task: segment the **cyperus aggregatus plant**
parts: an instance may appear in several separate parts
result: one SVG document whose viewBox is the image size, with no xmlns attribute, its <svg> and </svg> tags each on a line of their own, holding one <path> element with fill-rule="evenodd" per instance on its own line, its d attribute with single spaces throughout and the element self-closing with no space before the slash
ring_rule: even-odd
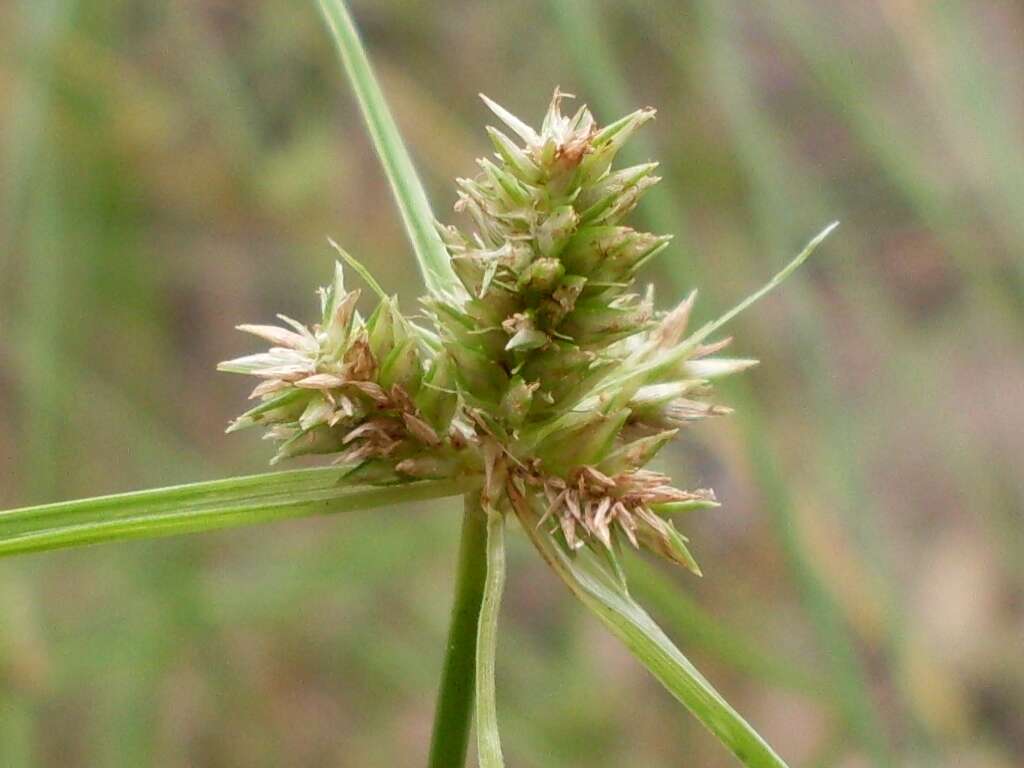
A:
<svg viewBox="0 0 1024 768">
<path fill-rule="evenodd" d="M 556 90 L 539 130 L 483 97 L 501 125 L 487 129 L 494 151 L 473 179 L 460 179 L 457 207 L 467 228 L 436 224 L 350 21 L 340 2 L 321 2 L 398 201 L 428 288 L 422 301 L 431 327 L 413 322 L 350 255 L 334 247 L 377 295 L 377 307 L 365 318 L 355 308 L 360 291 L 346 287 L 341 263 L 320 295 L 320 318 L 311 327 L 281 315 L 282 325 L 244 325 L 239 328 L 271 342 L 270 350 L 222 363 L 220 369 L 256 376 L 255 406 L 233 422 L 228 431 L 259 425 L 278 446 L 273 462 L 302 454 L 323 454 L 332 460 L 325 469 L 278 473 L 13 511 L 0 514 L 0 555 L 110 539 L 207 529 L 254 521 L 460 494 L 466 498 L 456 600 L 430 759 L 432 767 L 464 764 L 470 710 L 475 699 L 478 760 L 487 768 L 503 764 L 496 719 L 493 668 L 504 566 L 504 521 L 511 515 L 558 576 L 746 765 L 777 766 L 785 764 L 696 670 L 629 595 L 620 562 L 623 547 L 643 547 L 700 575 L 699 567 L 671 517 L 680 511 L 717 505 L 710 489 L 677 489 L 670 478 L 646 466 L 688 423 L 729 411 L 708 401 L 714 379 L 742 371 L 755 361 L 718 356 L 730 340 L 715 338 L 718 328 L 796 269 L 832 228 L 827 229 L 765 287 L 719 320 L 691 330 L 688 323 L 696 293 L 665 313 L 655 310 L 652 289 L 637 290 L 637 270 L 670 243 L 670 236 L 634 231 L 626 221 L 645 191 L 658 181 L 655 163 L 616 168 L 616 153 L 655 113 L 645 108 L 600 127 L 586 107 L 563 114 L 565 95 Z"/>
</svg>

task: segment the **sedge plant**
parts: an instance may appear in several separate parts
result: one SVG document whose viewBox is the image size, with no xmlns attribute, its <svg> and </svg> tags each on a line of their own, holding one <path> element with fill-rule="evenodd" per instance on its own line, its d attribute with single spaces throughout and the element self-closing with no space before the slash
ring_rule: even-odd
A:
<svg viewBox="0 0 1024 768">
<path fill-rule="evenodd" d="M 621 562 L 626 551 L 645 549 L 700 576 L 701 570 L 675 520 L 689 510 L 718 506 L 712 490 L 678 488 L 669 477 L 648 467 L 653 457 L 692 422 L 729 412 L 709 399 L 715 380 L 748 369 L 756 361 L 721 356 L 730 339 L 717 337 L 722 326 L 796 269 L 833 227 L 826 229 L 763 288 L 715 322 L 689 327 L 695 292 L 669 311 L 656 311 L 652 289 L 636 289 L 636 272 L 670 243 L 670 236 L 636 231 L 626 221 L 646 190 L 658 182 L 654 162 L 621 168 L 614 162 L 622 146 L 655 115 L 643 108 L 601 127 L 586 106 L 565 112 L 568 96 L 556 90 L 538 129 L 483 96 L 497 123 L 486 129 L 495 153 L 479 161 L 477 176 L 457 180 L 461 227 L 437 223 L 345 6 L 337 0 L 319 1 L 395 196 L 426 285 L 420 314 L 410 315 L 340 245 L 332 279 L 319 293 L 319 311 L 312 325 L 279 315 L 280 324 L 238 326 L 270 344 L 269 350 L 227 361 L 219 369 L 255 377 L 254 406 L 232 422 L 228 431 L 259 427 L 276 448 L 272 463 L 311 453 L 326 456 L 328 465 L 0 512 L 0 554 L 7 555 L 103 541 L 200 531 L 308 515 L 386 506 L 407 501 L 462 496 L 464 508 L 454 602 L 429 760 L 432 768 L 464 765 L 471 723 L 475 721 L 478 762 L 484 768 L 503 766 L 494 681 L 500 603 L 505 574 L 505 528 L 511 519 L 567 588 L 746 766 L 784 766 L 784 762 L 708 682 L 630 595 Z M 367 316 L 356 310 L 361 291 L 347 282 L 354 272 L 375 296 L 376 306 Z"/>
</svg>

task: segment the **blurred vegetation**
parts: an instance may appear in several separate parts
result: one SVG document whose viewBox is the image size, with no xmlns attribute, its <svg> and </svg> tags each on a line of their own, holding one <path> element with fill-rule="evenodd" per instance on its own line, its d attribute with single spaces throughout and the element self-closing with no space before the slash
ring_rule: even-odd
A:
<svg viewBox="0 0 1024 768">
<path fill-rule="evenodd" d="M 726 505 L 685 522 L 707 575 L 701 580 L 635 560 L 634 589 L 724 693 L 794 766 L 1016 766 L 1024 759 L 1024 405 L 1024 100 L 1023 7 L 1007 1 L 626 0 L 529 0 L 517 4 L 362 1 L 353 8 L 440 217 L 449 217 L 455 175 L 468 175 L 487 148 L 482 90 L 524 115 L 540 115 L 555 84 L 587 101 L 604 120 L 649 103 L 660 110 L 637 155 L 660 159 L 665 180 L 637 214 L 642 225 L 678 235 L 650 272 L 665 305 L 699 285 L 703 317 L 715 315 L 759 285 L 829 219 L 844 224 L 798 278 L 735 323 L 736 350 L 764 362 L 722 396 L 738 413 L 702 427 L 663 466 L 686 484 L 715 486 Z M 0 8 L 0 508 L 253 471 L 268 457 L 256 437 L 221 435 L 247 386 L 212 369 L 245 346 L 232 325 L 281 311 L 303 318 L 310 291 L 330 273 L 332 235 L 411 305 L 420 289 L 410 250 L 314 4 L 209 0 L 11 0 Z M 426 752 L 453 574 L 459 504 L 364 513 L 222 534 L 97 548 L 0 562 L 0 753 L 6 766 L 420 765 Z M 506 752 L 514 766 L 729 766 L 730 758 L 569 598 L 514 530 L 497 675 Z"/>
</svg>

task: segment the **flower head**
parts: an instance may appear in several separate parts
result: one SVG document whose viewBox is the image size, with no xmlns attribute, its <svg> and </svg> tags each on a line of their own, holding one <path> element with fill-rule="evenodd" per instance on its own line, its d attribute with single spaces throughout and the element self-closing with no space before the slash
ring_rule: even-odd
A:
<svg viewBox="0 0 1024 768">
<path fill-rule="evenodd" d="M 262 378 L 252 395 L 262 402 L 234 422 L 230 429 L 263 424 L 279 446 L 275 460 L 304 453 L 330 453 L 362 481 L 387 483 L 472 472 L 482 475 L 485 503 L 494 509 L 542 510 L 541 521 L 569 552 L 588 545 L 613 550 L 619 538 L 700 572 L 670 514 L 683 510 L 717 505 L 712 491 L 677 489 L 666 475 L 645 468 L 659 450 L 695 421 L 730 412 L 708 400 L 715 379 L 749 368 L 755 361 L 717 356 L 731 339 L 711 340 L 718 323 L 688 331 L 695 292 L 668 313 L 655 311 L 652 290 L 634 290 L 637 269 L 669 244 L 670 236 L 635 231 L 624 222 L 646 190 L 658 182 L 654 162 L 615 170 L 612 163 L 625 141 L 655 113 L 642 109 L 602 128 L 584 106 L 569 116 L 561 111 L 566 95 L 556 90 L 540 128 L 536 130 L 484 96 L 484 101 L 505 127 L 487 129 L 496 154 L 479 160 L 480 174 L 460 180 L 456 210 L 468 216 L 470 230 L 439 225 L 454 271 L 466 291 L 458 296 L 433 294 L 423 300 L 437 334 L 414 325 L 382 291 L 376 310 L 365 321 L 355 309 L 359 293 L 345 289 L 339 264 L 333 285 L 321 291 L 322 320 L 311 329 L 282 316 L 286 327 L 244 325 L 239 328 L 272 342 L 270 351 L 224 363 L 220 368 Z"/>
<path fill-rule="evenodd" d="M 345 290 L 342 266 L 336 263 L 333 285 L 320 289 L 321 322 L 309 328 L 290 318 L 278 316 L 286 326 L 242 325 L 238 328 L 273 343 L 269 351 L 221 363 L 219 370 L 252 375 L 262 379 L 250 395 L 261 403 L 233 421 L 228 432 L 257 425 L 267 427 L 267 437 L 280 443 L 274 460 L 313 453 L 336 455 L 336 462 L 379 480 L 391 480 L 403 474 L 403 468 L 421 467 L 414 459 L 431 450 L 433 468 L 439 472 L 443 458 L 432 451 L 443 443 L 438 434 L 444 420 L 437 410 L 439 398 L 424 389 L 424 380 L 437 377 L 437 370 L 425 364 L 429 350 L 424 335 L 401 314 L 395 299 L 383 297 L 367 320 L 355 309 L 360 292 Z"/>
</svg>

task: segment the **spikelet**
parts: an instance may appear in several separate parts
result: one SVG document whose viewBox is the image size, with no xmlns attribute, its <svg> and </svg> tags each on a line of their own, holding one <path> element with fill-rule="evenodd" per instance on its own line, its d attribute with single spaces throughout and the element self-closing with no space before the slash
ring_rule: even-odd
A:
<svg viewBox="0 0 1024 768">
<path fill-rule="evenodd" d="M 401 314 L 396 298 L 383 297 L 367 320 L 356 311 L 359 290 L 346 291 L 342 266 L 336 263 L 333 284 L 320 290 L 321 322 L 310 328 L 282 315 L 280 319 L 287 326 L 243 325 L 238 328 L 271 342 L 270 351 L 220 363 L 219 370 L 252 375 L 262 380 L 250 395 L 260 403 L 231 422 L 228 432 L 254 426 L 267 427 L 267 437 L 279 443 L 273 462 L 305 454 L 333 454 L 337 463 L 383 482 L 410 476 L 422 477 L 449 476 L 458 471 L 458 450 L 445 450 L 441 436 L 448 427 L 447 410 L 425 382 L 437 387 L 439 373 L 425 353 L 428 349 L 421 332 Z M 430 463 L 418 459 L 427 451 L 432 452 Z"/>
</svg>

